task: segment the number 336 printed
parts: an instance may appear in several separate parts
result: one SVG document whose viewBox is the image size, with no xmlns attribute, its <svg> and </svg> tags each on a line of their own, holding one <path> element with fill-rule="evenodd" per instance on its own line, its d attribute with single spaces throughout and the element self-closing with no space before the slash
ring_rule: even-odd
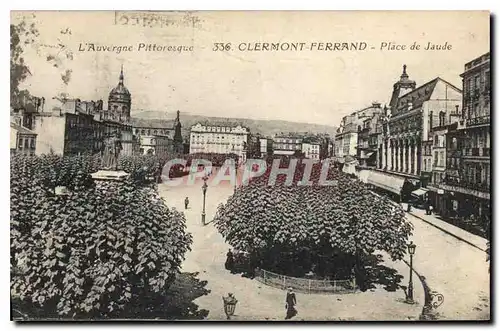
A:
<svg viewBox="0 0 500 331">
<path fill-rule="evenodd" d="M 231 43 L 214 43 L 213 51 L 230 51 L 231 49 Z"/>
</svg>

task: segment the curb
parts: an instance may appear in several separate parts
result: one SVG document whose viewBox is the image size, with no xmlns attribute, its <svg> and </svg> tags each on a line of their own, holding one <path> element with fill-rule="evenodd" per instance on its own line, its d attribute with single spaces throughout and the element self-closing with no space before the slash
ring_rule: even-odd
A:
<svg viewBox="0 0 500 331">
<path fill-rule="evenodd" d="M 481 248 L 467 240 L 462 238 L 435 224 L 417 215 L 412 212 L 406 212 L 413 216 L 436 228 L 459 240 L 468 244 L 484 252 L 486 252 L 485 249 Z"/>
</svg>

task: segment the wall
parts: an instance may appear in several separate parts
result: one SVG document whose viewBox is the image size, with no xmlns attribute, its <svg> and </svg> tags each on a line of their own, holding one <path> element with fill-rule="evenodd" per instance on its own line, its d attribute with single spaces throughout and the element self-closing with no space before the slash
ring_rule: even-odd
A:
<svg viewBox="0 0 500 331">
<path fill-rule="evenodd" d="M 15 129 L 11 127 L 10 130 L 10 149 L 12 149 L 16 150 L 17 148 L 17 136 L 18 130 Z"/>
<path fill-rule="evenodd" d="M 65 131 L 66 116 L 36 116 L 33 131 L 37 133 L 37 142 L 36 155 L 48 154 L 52 151 L 56 154 L 61 155 L 64 153 Z"/>
</svg>

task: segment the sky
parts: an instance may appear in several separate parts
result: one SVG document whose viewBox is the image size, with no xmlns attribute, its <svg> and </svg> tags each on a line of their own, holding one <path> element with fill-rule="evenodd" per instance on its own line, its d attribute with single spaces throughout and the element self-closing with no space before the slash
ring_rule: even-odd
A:
<svg viewBox="0 0 500 331">
<path fill-rule="evenodd" d="M 152 15 L 129 12 L 33 12 L 12 12 L 12 24 L 23 18 L 35 24 L 40 33 L 36 44 L 26 47 L 24 56 L 32 74 L 22 85 L 34 95 L 46 97 L 49 110 L 56 103 L 52 97 L 61 93 L 85 100 L 107 99 L 110 90 L 117 85 L 120 69 L 123 64 L 126 86 L 132 94 L 132 116 L 140 110 L 164 111 L 172 114 L 177 111 L 208 116 L 282 120 L 338 126 L 342 117 L 375 102 L 388 103 L 393 85 L 399 78 L 405 63 L 410 77 L 420 85 L 438 76 L 461 88 L 461 75 L 465 63 L 489 51 L 489 14 L 485 12 L 456 11 L 444 12 L 365 12 L 361 11 L 325 12 L 195 12 L 188 16 L 184 13 L 165 12 Z M 308 46 L 315 42 L 366 42 L 368 50 L 336 51 L 307 50 L 303 51 L 238 51 L 240 43 L 303 43 Z M 194 51 L 176 52 L 137 51 L 139 43 L 191 47 Z M 121 53 L 104 51 L 79 51 L 91 42 L 98 46 L 132 46 L 133 50 Z M 451 45 L 451 50 L 423 50 L 428 42 Z M 379 50 L 382 42 L 406 46 L 406 50 Z M 213 51 L 214 43 L 231 43 L 231 51 Z M 413 42 L 421 45 L 421 50 L 409 50 Z M 168 27 L 156 22 L 161 20 L 172 22 Z M 140 25 L 135 24 L 134 15 L 141 18 Z M 144 27 L 142 22 L 154 22 Z M 71 74 L 61 78 L 70 69 Z"/>
</svg>

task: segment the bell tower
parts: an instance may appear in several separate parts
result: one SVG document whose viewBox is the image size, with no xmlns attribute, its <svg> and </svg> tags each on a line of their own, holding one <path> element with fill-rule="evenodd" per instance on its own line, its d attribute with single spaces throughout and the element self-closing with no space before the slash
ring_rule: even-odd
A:
<svg viewBox="0 0 500 331">
<path fill-rule="evenodd" d="M 391 99 L 389 105 L 392 110 L 396 108 L 398 100 L 401 96 L 415 89 L 416 87 L 416 81 L 410 80 L 406 70 L 407 68 L 406 63 L 403 67 L 403 71 L 400 77 L 400 80 L 395 83 L 393 87 L 393 91 Z"/>
<path fill-rule="evenodd" d="M 108 109 L 105 113 L 105 118 L 121 122 L 128 122 L 130 119 L 131 99 L 131 95 L 127 88 L 126 88 L 124 84 L 124 80 L 123 65 L 122 66 L 119 78 L 119 82 L 117 86 L 111 90 L 108 100 Z"/>
</svg>

